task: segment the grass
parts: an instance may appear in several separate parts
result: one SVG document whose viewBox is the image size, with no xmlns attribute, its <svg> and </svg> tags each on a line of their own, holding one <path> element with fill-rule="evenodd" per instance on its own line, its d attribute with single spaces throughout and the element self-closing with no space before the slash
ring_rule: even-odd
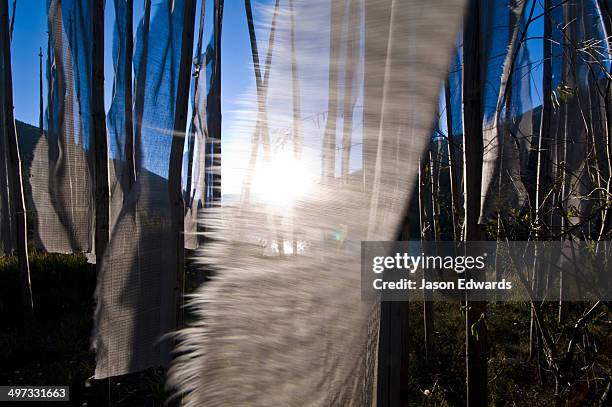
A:
<svg viewBox="0 0 612 407">
<path fill-rule="evenodd" d="M 2 326 L 0 333 L 0 382 L 4 385 L 70 385 L 71 406 L 163 406 L 166 395 L 163 390 L 163 370 L 151 369 L 141 373 L 128 375 L 107 380 L 92 380 L 95 364 L 95 356 L 90 347 L 94 307 L 94 294 L 96 279 L 95 268 L 87 263 L 84 255 L 45 254 L 32 250 L 30 260 L 32 286 L 35 308 L 35 324 L 26 327 L 22 318 L 17 263 L 14 257 L 0 257 L 0 322 Z"/>
<path fill-rule="evenodd" d="M 487 325 L 489 338 L 488 385 L 490 406 L 555 406 L 553 375 L 548 371 L 539 369 L 536 358 L 529 360 L 530 309 L 528 303 L 489 303 L 487 313 Z M 409 385 L 411 406 L 465 406 L 465 345 L 464 320 L 459 303 L 437 302 L 434 306 L 434 329 L 433 360 L 428 367 L 424 359 L 425 351 L 423 337 L 422 303 L 410 304 L 410 381 Z M 574 379 L 582 375 L 584 379 L 578 380 L 563 397 L 562 406 L 597 406 L 606 384 L 605 376 L 612 371 L 610 355 L 612 347 L 612 330 L 609 319 L 609 313 L 602 307 L 602 314 L 589 325 L 590 341 L 596 345 L 597 355 L 586 355 L 579 350 L 575 358 L 576 362 L 572 374 Z M 557 305 L 549 302 L 543 309 L 545 317 L 551 327 L 555 328 L 553 335 L 559 349 L 563 349 L 572 331 L 574 323 L 589 304 L 577 303 L 568 304 L 568 316 L 566 324 L 556 325 Z M 582 360 L 592 358 L 586 375 Z M 426 390 L 430 391 L 429 397 L 423 394 Z"/>
</svg>

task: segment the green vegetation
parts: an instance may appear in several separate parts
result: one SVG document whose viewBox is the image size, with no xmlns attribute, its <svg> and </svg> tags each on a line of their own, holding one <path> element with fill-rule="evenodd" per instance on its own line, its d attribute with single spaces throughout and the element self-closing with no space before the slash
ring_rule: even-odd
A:
<svg viewBox="0 0 612 407">
<path fill-rule="evenodd" d="M 487 324 L 490 346 L 488 364 L 489 406 L 555 406 L 554 381 L 543 356 L 535 355 L 529 360 L 530 313 L 528 304 L 518 303 L 488 303 Z M 419 406 L 452 406 L 465 405 L 465 320 L 459 303 L 434 303 L 435 314 L 432 352 L 434 356 L 428 367 L 424 355 L 422 303 L 410 303 L 409 373 L 410 405 Z M 574 406 L 599 405 L 599 400 L 606 388 L 612 368 L 612 361 L 609 355 L 612 348 L 612 322 L 606 308 L 602 308 L 602 312 L 592 320 L 588 327 L 586 338 L 582 338 L 572 366 L 571 379 L 574 383 L 562 397 L 561 405 Z M 556 321 L 558 309 L 558 304 L 548 303 L 543 305 L 544 316 L 550 325 L 556 328 L 553 337 L 558 345 L 566 343 L 578 318 L 592 304 L 580 303 L 569 304 L 567 323 L 558 325 Z"/>
</svg>

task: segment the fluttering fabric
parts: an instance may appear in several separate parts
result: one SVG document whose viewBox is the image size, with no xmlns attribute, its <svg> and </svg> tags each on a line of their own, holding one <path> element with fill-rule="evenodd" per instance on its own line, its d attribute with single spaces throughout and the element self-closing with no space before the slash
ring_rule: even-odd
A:
<svg viewBox="0 0 612 407">
<path fill-rule="evenodd" d="M 483 142 L 484 148 L 481 211 L 480 223 L 486 224 L 497 213 L 522 208 L 528 201 L 527 190 L 522 177 L 528 171 L 529 151 L 534 133 L 532 114 L 530 86 L 530 72 L 532 68 L 525 40 L 526 22 L 532 16 L 529 12 L 534 2 L 500 0 L 492 2 L 481 2 L 482 22 L 479 34 L 484 45 L 481 56 L 484 81 L 482 85 L 483 105 Z"/>
<path fill-rule="evenodd" d="M 266 144 L 261 137 L 251 137 L 262 112 L 255 92 L 245 95 L 250 102 L 235 133 L 246 143 L 252 139 L 258 163 L 249 167 L 251 152 L 246 149 L 231 171 L 250 170 L 247 194 L 238 204 L 211 208 L 205 213 L 206 241 L 198 253 L 197 260 L 216 270 L 215 278 L 202 286 L 192 297 L 193 324 L 178 333 L 179 344 L 168 380 L 187 406 L 298 405 L 375 405 L 376 369 L 379 307 L 360 298 L 360 241 L 394 239 L 417 176 L 419 158 L 429 143 L 438 91 L 446 75 L 451 51 L 463 9 L 463 2 L 451 0 L 418 1 L 374 0 L 281 2 L 269 83 L 264 93 L 270 137 Z M 338 135 L 347 116 L 364 124 L 351 134 L 356 159 L 350 160 L 349 175 L 342 178 L 342 150 L 347 146 Z M 351 30 L 342 29 L 352 22 L 358 24 L 359 46 L 347 53 Z M 362 113 L 350 114 L 355 96 L 364 103 Z M 325 125 L 317 126 L 311 117 L 327 117 Z M 299 79 L 299 101 L 293 84 Z M 300 105 L 297 117 L 293 114 L 295 105 Z"/>
<path fill-rule="evenodd" d="M 132 19 L 126 0 L 113 0 L 114 12 L 114 25 L 112 54 L 114 71 L 111 106 L 107 114 L 107 126 L 109 153 L 109 178 L 111 225 L 114 225 L 123 205 L 124 200 L 129 194 L 130 190 L 134 183 L 136 175 L 134 149 L 132 91 L 131 75 L 132 65 L 132 55 L 128 53 L 128 41 L 132 41 L 132 32 L 127 33 L 128 19 Z M 126 76 L 126 68 L 130 70 Z"/>
<path fill-rule="evenodd" d="M 39 140 L 35 148 L 29 181 L 32 193 L 34 232 L 34 241 L 38 247 L 49 252 L 70 253 L 93 252 L 93 232 L 95 223 L 93 163 L 93 143 L 90 143 L 91 127 L 91 83 L 92 5 L 86 2 L 65 0 L 47 0 L 49 40 L 47 75 L 48 86 L 47 131 Z"/>
<path fill-rule="evenodd" d="M 169 362 L 173 342 L 163 336 L 176 328 L 177 313 L 179 229 L 172 211 L 168 181 L 170 168 L 181 168 L 181 155 L 171 161 L 172 143 L 181 142 L 184 135 L 173 136 L 185 2 L 180 0 L 146 3 L 145 14 L 138 27 L 135 44 L 134 65 L 135 79 L 133 116 L 134 134 L 127 134 L 120 126 L 116 127 L 117 146 L 115 161 L 122 161 L 121 146 L 133 136 L 136 178 L 129 190 L 122 186 L 120 190 L 123 197 L 120 211 L 115 217 L 109 244 L 99 267 L 93 345 L 96 351 L 96 379 L 125 374 L 156 366 L 163 366 Z M 116 41 L 121 41 L 123 18 L 117 18 Z M 111 112 L 120 111 L 122 100 L 114 98 Z M 121 59 L 121 46 L 115 48 L 117 61 Z M 110 115 L 109 120 L 121 121 Z"/>
<path fill-rule="evenodd" d="M 199 246 L 198 227 L 198 218 L 211 199 L 211 194 L 207 192 L 206 186 L 212 184 L 212 180 L 207 178 L 207 167 L 212 169 L 210 151 L 207 155 L 208 135 L 208 128 L 207 121 L 210 116 L 207 111 L 207 101 L 211 88 L 210 83 L 214 66 L 214 57 L 213 53 L 214 43 L 212 39 L 207 46 L 205 52 L 202 52 L 202 34 L 200 34 L 196 48 L 197 53 L 194 59 L 194 77 L 192 91 L 192 114 L 183 161 L 183 188 L 185 192 L 184 200 L 186 209 L 184 226 L 185 238 L 185 248 L 190 249 L 195 249 Z M 201 24 L 205 21 L 202 17 Z M 201 33 L 204 27 L 200 27 Z"/>
</svg>

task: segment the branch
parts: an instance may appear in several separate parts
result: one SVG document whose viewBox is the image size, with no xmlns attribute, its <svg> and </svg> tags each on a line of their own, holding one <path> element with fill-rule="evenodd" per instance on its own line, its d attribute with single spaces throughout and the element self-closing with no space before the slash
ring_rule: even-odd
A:
<svg viewBox="0 0 612 407">
<path fill-rule="evenodd" d="M 567 377 L 572 359 L 578 332 L 582 329 L 593 316 L 598 308 L 602 304 L 602 300 L 599 300 L 586 312 L 583 315 L 577 322 L 574 327 L 572 334 L 564 360 L 565 377 Z"/>
</svg>

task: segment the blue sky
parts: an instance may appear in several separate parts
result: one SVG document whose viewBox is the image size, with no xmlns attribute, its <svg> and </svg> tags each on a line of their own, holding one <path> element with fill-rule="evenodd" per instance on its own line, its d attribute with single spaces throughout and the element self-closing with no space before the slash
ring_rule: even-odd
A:
<svg viewBox="0 0 612 407">
<path fill-rule="evenodd" d="M 38 104 L 39 91 L 38 87 L 39 69 L 39 47 L 43 47 L 43 54 L 46 55 L 47 35 L 46 0 L 37 0 L 27 2 L 17 1 L 17 11 L 11 50 L 12 54 L 12 62 L 15 114 L 18 119 L 38 126 L 39 109 Z M 46 91 L 46 79 L 45 84 Z"/>
</svg>

